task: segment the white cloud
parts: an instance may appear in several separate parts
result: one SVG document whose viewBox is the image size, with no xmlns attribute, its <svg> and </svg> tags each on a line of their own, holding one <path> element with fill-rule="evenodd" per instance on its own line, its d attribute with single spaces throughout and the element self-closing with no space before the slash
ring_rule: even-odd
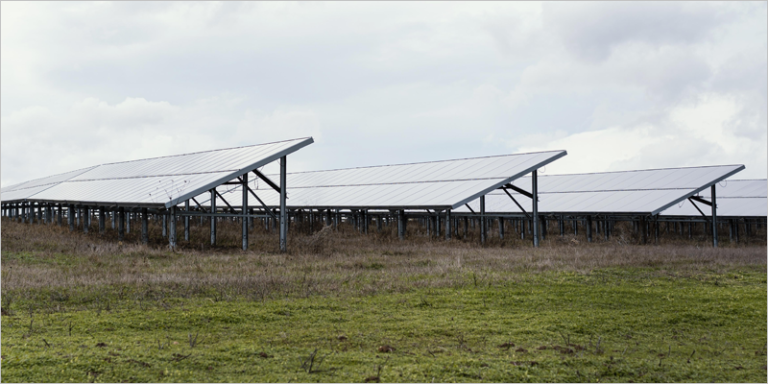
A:
<svg viewBox="0 0 768 384">
<path fill-rule="evenodd" d="M 312 134 L 317 142 L 293 156 L 291 169 L 313 169 L 488 155 L 546 146 L 567 149 L 571 155 L 556 163 L 577 173 L 611 168 L 692 165 L 724 162 L 745 163 L 752 175 L 765 177 L 766 149 L 768 12 L 765 3 L 342 3 L 225 3 L 175 2 L 57 3 L 3 2 L 0 23 L 0 107 L 2 184 L 103 162 L 249 144 Z"/>
<path fill-rule="evenodd" d="M 553 149 L 568 149 L 568 157 L 549 166 L 549 173 L 575 173 L 708 165 L 731 164 L 749 164 L 739 177 L 763 177 L 767 172 L 764 159 L 768 158 L 766 151 L 767 133 L 764 129 L 758 140 L 740 135 L 730 127 L 738 123 L 738 117 L 741 112 L 739 104 L 730 98 L 708 94 L 702 96 L 698 101 L 671 109 L 660 124 L 653 125 L 617 126 L 604 129 L 582 132 L 555 139 L 534 135 L 525 139 L 538 143 L 517 148 L 523 152 Z"/>
</svg>

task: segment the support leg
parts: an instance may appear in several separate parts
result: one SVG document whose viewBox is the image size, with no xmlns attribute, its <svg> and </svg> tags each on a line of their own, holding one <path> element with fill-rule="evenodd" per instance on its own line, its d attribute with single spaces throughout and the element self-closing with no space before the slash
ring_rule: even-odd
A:
<svg viewBox="0 0 768 384">
<path fill-rule="evenodd" d="M 210 190 L 210 207 L 212 215 L 209 217 L 210 223 L 210 242 L 211 246 L 216 246 L 217 222 L 217 217 L 213 215 L 215 215 L 217 211 L 216 200 L 216 193 L 215 188 Z"/>
<path fill-rule="evenodd" d="M 99 231 L 100 235 L 105 233 L 106 225 L 105 219 L 106 220 L 105 214 L 106 216 L 106 211 L 105 207 L 101 206 L 100 208 L 99 206 Z"/>
<path fill-rule="evenodd" d="M 288 218 L 286 206 L 286 196 L 287 188 L 286 175 L 287 169 L 286 156 L 282 156 L 280 160 L 280 231 L 279 236 L 280 252 L 287 252 L 287 242 L 288 222 Z"/>
<path fill-rule="evenodd" d="M 142 208 L 141 215 L 141 239 L 142 243 L 147 244 L 148 244 L 149 240 L 148 231 L 148 225 L 147 208 Z"/>
</svg>

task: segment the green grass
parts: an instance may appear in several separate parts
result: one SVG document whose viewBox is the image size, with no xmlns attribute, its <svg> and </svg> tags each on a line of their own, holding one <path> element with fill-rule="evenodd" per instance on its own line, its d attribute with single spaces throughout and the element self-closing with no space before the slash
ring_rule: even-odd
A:
<svg viewBox="0 0 768 384">
<path fill-rule="evenodd" d="M 237 296 L 225 297 L 199 295 L 168 297 L 138 302 L 132 294 L 111 297 L 109 303 L 75 303 L 67 295 L 43 305 L 37 296 L 51 296 L 46 289 L 2 305 L 2 377 L 5 382 L 98 381 L 166 382 L 271 381 L 331 382 L 344 381 L 476 382 L 480 381 L 525 382 L 619 381 L 766 382 L 766 274 L 764 265 L 727 268 L 681 276 L 652 267 L 608 267 L 587 271 L 549 271 L 517 274 L 506 280 L 484 280 L 474 273 L 465 273 L 450 287 L 431 287 L 357 294 L 328 292 L 268 298 L 262 301 Z M 360 265 L 371 273 L 384 273 L 386 265 L 371 260 Z M 40 262 L 32 255 L 14 255 L 31 263 Z M 316 350 L 315 357 L 309 370 L 310 355 Z"/>
</svg>

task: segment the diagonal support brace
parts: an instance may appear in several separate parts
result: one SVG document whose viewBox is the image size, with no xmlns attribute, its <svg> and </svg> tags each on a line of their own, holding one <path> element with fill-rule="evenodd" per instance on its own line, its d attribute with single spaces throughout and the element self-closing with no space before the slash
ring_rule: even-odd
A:
<svg viewBox="0 0 768 384">
<path fill-rule="evenodd" d="M 218 191 L 214 189 L 214 191 L 219 198 L 227 205 L 233 214 L 237 214 L 237 212 L 224 198 Z"/>
<path fill-rule="evenodd" d="M 507 194 L 518 207 L 525 215 L 527 219 L 531 219 L 531 217 L 526 211 L 518 202 L 507 190 L 506 188 L 502 187 L 501 189 Z"/>
<path fill-rule="evenodd" d="M 503 186 L 499 188 L 502 189 L 509 188 L 521 194 L 522 195 L 527 197 L 531 199 L 533 198 L 533 194 L 509 183 L 508 183 Z"/>
<path fill-rule="evenodd" d="M 281 189 L 277 184 L 272 181 L 266 176 L 264 175 L 256 169 L 254 169 L 253 172 L 254 174 L 265 182 L 271 187 L 279 193 L 281 193 Z M 286 199 L 288 198 L 286 195 Z"/>
<path fill-rule="evenodd" d="M 276 216 L 267 206 L 255 193 L 250 187 L 246 187 L 248 191 L 249 192 L 256 198 L 263 207 L 265 210 L 274 220 L 278 220 Z"/>
</svg>

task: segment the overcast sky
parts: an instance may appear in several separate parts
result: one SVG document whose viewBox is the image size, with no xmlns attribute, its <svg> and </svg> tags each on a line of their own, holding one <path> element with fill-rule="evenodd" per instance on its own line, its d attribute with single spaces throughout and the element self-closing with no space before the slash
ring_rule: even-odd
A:
<svg viewBox="0 0 768 384">
<path fill-rule="evenodd" d="M 289 157 L 289 171 L 309 170 L 468 157 L 565 148 L 570 155 L 546 167 L 545 174 L 724 164 L 746 164 L 738 178 L 763 178 L 767 176 L 768 13 L 765 2 L 752 2 L 442 3 L 163 3 L 155 2 L 79 3 L 1 2 L 0 116 L 2 185 L 103 163 L 313 136 L 316 143 Z"/>
</svg>

